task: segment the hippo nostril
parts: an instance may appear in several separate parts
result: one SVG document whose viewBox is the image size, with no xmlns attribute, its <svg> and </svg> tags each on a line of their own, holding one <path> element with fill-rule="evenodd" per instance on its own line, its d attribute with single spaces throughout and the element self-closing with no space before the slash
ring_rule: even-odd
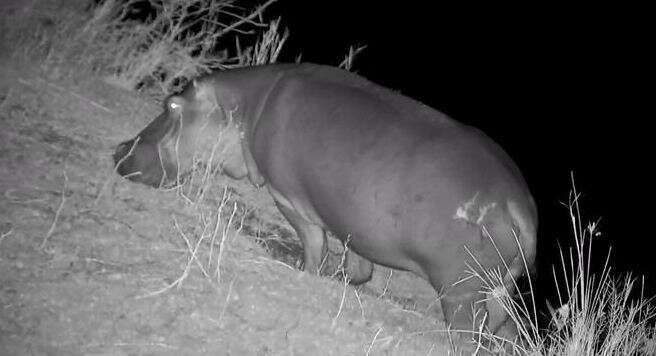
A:
<svg viewBox="0 0 656 356">
<path fill-rule="evenodd" d="M 135 148 L 139 142 L 139 137 L 128 141 L 118 144 L 113 155 L 114 162 L 116 167 L 128 158 L 133 152 Z"/>
<path fill-rule="evenodd" d="M 132 145 L 128 143 L 120 143 L 117 147 L 112 157 L 114 162 L 114 168 L 117 173 L 123 176 L 131 170 L 127 167 L 131 165 L 129 159 L 132 153 L 130 150 L 132 147 Z"/>
<path fill-rule="evenodd" d="M 131 159 L 131 155 L 127 154 L 123 152 L 118 152 L 114 154 L 114 169 L 117 174 L 126 179 L 134 181 L 140 179 L 139 177 L 143 174 L 135 167 L 135 163 L 133 159 Z"/>
<path fill-rule="evenodd" d="M 116 151 L 119 151 L 123 152 L 127 150 L 128 148 L 128 143 L 124 142 L 122 143 L 121 143 L 117 146 Z"/>
<path fill-rule="evenodd" d="M 126 159 L 127 153 L 122 143 L 121 145 L 119 145 L 115 151 L 112 156 L 114 163 L 115 167 L 119 165 L 120 163 Z"/>
</svg>

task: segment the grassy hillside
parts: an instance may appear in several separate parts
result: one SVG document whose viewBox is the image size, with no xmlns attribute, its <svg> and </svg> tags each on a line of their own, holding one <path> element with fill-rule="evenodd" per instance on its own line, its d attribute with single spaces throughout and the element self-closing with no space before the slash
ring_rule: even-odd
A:
<svg viewBox="0 0 656 356">
<path fill-rule="evenodd" d="M 442 355 L 474 352 L 477 348 L 460 345 L 454 353 L 441 318 L 438 295 L 423 281 L 409 274 L 377 267 L 373 281 L 358 288 L 349 287 L 338 276 L 341 249 L 334 241 L 322 278 L 300 272 L 301 246 L 290 227 L 280 215 L 266 191 L 217 175 L 200 175 L 180 189 L 162 191 L 124 181 L 114 173 L 111 155 L 117 143 L 131 137 L 161 111 L 158 101 L 193 77 L 212 69 L 275 61 L 287 37 L 276 21 L 264 22 L 268 0 L 255 7 L 244 1 L 169 1 L 150 18 L 132 20 L 133 9 L 121 1 L 107 0 L 95 6 L 85 1 L 45 0 L 41 1 L 6 1 L 0 4 L 0 193 L 0 355 L 120 355 L 145 354 L 168 355 L 280 355 Z M 570 288 L 562 293 L 561 319 L 545 332 L 525 323 L 523 348 L 531 354 L 577 355 L 654 354 L 653 331 L 645 324 L 653 315 L 647 304 L 631 304 L 623 288 L 615 288 L 611 279 L 592 279 L 564 253 L 563 262 Z M 580 218 L 573 213 L 573 225 L 582 247 L 594 230 L 581 227 Z M 585 247 L 573 252 L 574 261 L 585 263 Z M 356 50 L 343 63 L 349 68 Z"/>
<path fill-rule="evenodd" d="M 207 184 L 203 200 L 190 203 L 179 191 L 160 191 L 124 181 L 114 174 L 110 156 L 116 144 L 131 136 L 159 113 L 160 105 L 152 97 L 162 98 L 165 86 L 151 85 L 135 95 L 136 85 L 125 85 L 123 73 L 109 67 L 97 68 L 60 44 L 68 30 L 90 24 L 96 13 L 63 7 L 61 11 L 75 13 L 71 23 L 53 24 L 44 2 L 33 8 L 4 8 L 2 28 L 12 27 L 23 42 L 9 41 L 10 32 L 4 32 L 2 67 L 0 71 L 0 191 L 4 194 L 0 203 L 0 280 L 3 311 L 0 315 L 0 355 L 50 354 L 55 355 L 96 354 L 100 355 L 145 354 L 171 355 L 216 354 L 442 354 L 444 349 L 433 330 L 438 328 L 433 292 L 426 283 L 408 275 L 379 270 L 375 283 L 359 289 L 347 287 L 337 278 L 320 278 L 307 275 L 298 270 L 300 246 L 288 224 L 279 216 L 267 193 L 217 175 Z M 20 34 L 20 22 L 40 23 L 44 33 Z M 242 50 L 263 53 L 260 47 Z M 258 60 L 269 60 L 265 52 Z"/>
</svg>

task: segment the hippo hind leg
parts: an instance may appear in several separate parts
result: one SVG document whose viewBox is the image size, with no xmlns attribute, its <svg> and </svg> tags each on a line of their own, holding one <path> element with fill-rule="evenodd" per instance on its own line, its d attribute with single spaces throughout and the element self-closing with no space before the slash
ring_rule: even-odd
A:
<svg viewBox="0 0 656 356">
<path fill-rule="evenodd" d="M 474 277 L 459 282 L 447 289 L 446 293 L 441 300 L 442 311 L 446 325 L 457 335 L 466 340 L 471 338 L 478 339 L 477 333 L 486 322 L 487 316 L 487 311 L 484 293 L 480 293 L 481 287 L 481 283 Z M 430 279 L 435 290 L 439 290 L 439 285 Z"/>
<path fill-rule="evenodd" d="M 326 237 L 324 229 L 319 226 L 308 221 L 295 211 L 284 204 L 276 200 L 276 206 L 294 229 L 303 246 L 304 252 L 304 270 L 314 274 L 319 274 L 322 263 L 327 250 Z M 345 269 L 350 284 L 356 285 L 368 282 L 371 279 L 373 271 L 373 263 L 356 253 L 352 249 L 348 249 L 346 254 L 345 263 Z"/>
<path fill-rule="evenodd" d="M 319 226 L 308 221 L 297 213 L 280 202 L 276 201 L 278 209 L 294 229 L 303 246 L 304 254 L 304 271 L 315 274 L 319 274 L 322 261 L 327 249 L 325 231 Z"/>
<path fill-rule="evenodd" d="M 365 283 L 371 280 L 373 271 L 373 263 L 365 258 L 359 255 L 351 249 L 348 249 L 346 255 L 345 267 L 347 276 L 350 284 L 357 285 Z"/>
</svg>

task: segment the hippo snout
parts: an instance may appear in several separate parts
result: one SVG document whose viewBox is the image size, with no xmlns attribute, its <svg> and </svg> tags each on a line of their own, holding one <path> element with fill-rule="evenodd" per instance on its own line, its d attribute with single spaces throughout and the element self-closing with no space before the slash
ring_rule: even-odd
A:
<svg viewBox="0 0 656 356">
<path fill-rule="evenodd" d="M 130 174 L 131 170 L 129 168 L 134 160 L 134 156 L 132 156 L 134 152 L 130 152 L 131 150 L 133 151 L 134 140 L 130 140 L 119 144 L 116 148 L 112 156 L 114 162 L 114 166 L 118 174 L 125 176 Z"/>
<path fill-rule="evenodd" d="M 112 156 L 113 157 L 115 168 L 119 163 L 129 152 L 132 145 L 132 141 L 128 141 L 121 143 L 116 147 L 115 151 Z"/>
<path fill-rule="evenodd" d="M 159 187 L 163 183 L 163 178 L 164 174 L 156 145 L 149 144 L 132 139 L 119 144 L 116 148 L 112 156 L 116 172 L 123 177 L 135 182 L 141 183 L 155 187 Z"/>
</svg>

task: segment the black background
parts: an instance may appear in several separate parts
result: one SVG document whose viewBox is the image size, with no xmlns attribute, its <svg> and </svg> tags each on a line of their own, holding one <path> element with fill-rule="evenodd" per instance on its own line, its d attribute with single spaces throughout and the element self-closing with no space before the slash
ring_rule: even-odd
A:
<svg viewBox="0 0 656 356">
<path fill-rule="evenodd" d="M 654 232 L 651 142 L 649 123 L 654 115 L 646 100 L 653 98 L 653 82 L 647 78 L 651 59 L 646 55 L 655 42 L 648 34 L 643 9 L 602 7 L 508 6 L 480 7 L 471 3 L 463 7 L 427 2 L 342 1 L 304 1 L 280 0 L 265 12 L 267 17 L 282 16 L 282 25 L 290 30 L 290 38 L 279 61 L 293 62 L 301 52 L 303 61 L 338 65 L 351 45 L 368 45 L 356 59 L 353 70 L 369 79 L 426 103 L 460 121 L 480 128 L 501 145 L 520 167 L 537 201 L 540 217 L 538 257 L 540 285 L 552 287 L 551 264 L 558 263 L 558 243 L 569 247 L 573 242 L 568 212 L 561 202 L 566 202 L 571 188 L 570 171 L 574 174 L 585 221 L 600 219 L 601 236 L 594 239 L 596 265 L 600 268 L 612 244 L 611 264 L 615 272 L 628 272 L 647 276 L 647 294 L 654 295 L 656 284 L 652 251 Z"/>
</svg>

